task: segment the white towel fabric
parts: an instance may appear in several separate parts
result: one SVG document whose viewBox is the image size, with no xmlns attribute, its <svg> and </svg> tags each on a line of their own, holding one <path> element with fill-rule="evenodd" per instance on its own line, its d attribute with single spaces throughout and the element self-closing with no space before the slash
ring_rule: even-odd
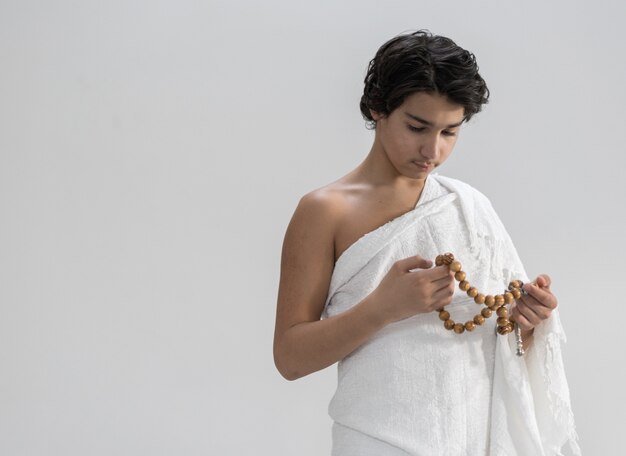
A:
<svg viewBox="0 0 626 456">
<path fill-rule="evenodd" d="M 580 455 L 561 354 L 561 343 L 566 340 L 556 309 L 549 318 L 536 328 L 532 346 L 524 357 L 516 357 L 514 336 L 498 336 L 495 332 L 495 318 L 486 319 L 485 324 L 461 335 L 445 330 L 436 312 L 421 314 L 388 325 L 338 364 L 338 384 L 328 412 L 333 420 L 333 456 L 374 454 L 378 456 L 414 455 L 425 456 L 447 455 L 540 456 L 560 455 L 562 446 L 569 441 L 573 454 Z M 347 249 L 336 262 L 322 318 L 329 318 L 350 308 L 374 290 L 395 261 L 417 254 L 433 260 L 440 253 L 452 252 L 462 264 L 470 283 L 486 294 L 500 294 L 514 278 L 529 280 L 510 238 L 488 199 L 474 188 L 457 180 L 433 174 L 428 177 L 420 199 L 413 210 L 364 235 Z M 451 305 L 447 307 L 455 321 L 464 322 L 471 319 L 482 308 L 458 288 Z"/>
</svg>

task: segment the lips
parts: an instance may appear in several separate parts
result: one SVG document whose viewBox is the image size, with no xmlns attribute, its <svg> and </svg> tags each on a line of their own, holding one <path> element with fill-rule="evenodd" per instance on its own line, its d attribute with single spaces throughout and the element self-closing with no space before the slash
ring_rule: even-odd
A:
<svg viewBox="0 0 626 456">
<path fill-rule="evenodd" d="M 423 170 L 427 170 L 432 166 L 429 164 L 423 163 L 414 161 L 411 163 L 413 163 L 419 168 Z"/>
</svg>

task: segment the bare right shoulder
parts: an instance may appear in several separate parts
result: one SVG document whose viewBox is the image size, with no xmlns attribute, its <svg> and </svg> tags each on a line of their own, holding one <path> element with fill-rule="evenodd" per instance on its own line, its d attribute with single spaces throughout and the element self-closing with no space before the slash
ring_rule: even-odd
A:
<svg viewBox="0 0 626 456">
<path fill-rule="evenodd" d="M 275 344 L 283 332 L 300 323 L 320 320 L 327 295 L 334 266 L 334 238 L 336 227 L 342 212 L 343 204 L 341 192 L 329 186 L 309 192 L 301 198 L 287 228 L 282 246 L 280 280 L 278 294 L 275 336 Z"/>
<path fill-rule="evenodd" d="M 319 260 L 323 260 L 327 256 L 331 259 L 334 266 L 334 235 L 339 221 L 344 210 L 344 198 L 340 189 L 328 186 L 310 192 L 301 197 L 287 228 L 283 245 L 283 261 L 286 254 L 297 254 L 318 252 L 317 256 Z"/>
<path fill-rule="evenodd" d="M 307 240 L 315 242 L 322 239 L 317 239 L 316 235 L 323 237 L 332 235 L 343 209 L 343 199 L 341 191 L 335 188 L 328 186 L 310 192 L 301 197 L 287 229 L 286 236 L 292 234 L 307 234 L 314 237 Z"/>
</svg>

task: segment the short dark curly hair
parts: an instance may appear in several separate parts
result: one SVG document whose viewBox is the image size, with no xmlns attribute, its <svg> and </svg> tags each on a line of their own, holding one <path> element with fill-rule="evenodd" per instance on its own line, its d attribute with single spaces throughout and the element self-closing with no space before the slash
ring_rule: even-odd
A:
<svg viewBox="0 0 626 456">
<path fill-rule="evenodd" d="M 485 82 L 478 72 L 478 66 L 474 55 L 455 44 L 451 39 L 442 36 L 432 35 L 427 29 L 397 36 L 382 45 L 370 62 L 365 80 L 364 92 L 360 102 L 360 110 L 369 128 L 374 128 L 376 123 L 371 114 L 370 110 L 387 116 L 403 103 L 407 97 L 417 92 L 437 93 L 446 96 L 451 102 L 464 106 L 464 120 L 466 121 L 481 110 L 483 104 L 488 103 L 489 91 Z"/>
</svg>

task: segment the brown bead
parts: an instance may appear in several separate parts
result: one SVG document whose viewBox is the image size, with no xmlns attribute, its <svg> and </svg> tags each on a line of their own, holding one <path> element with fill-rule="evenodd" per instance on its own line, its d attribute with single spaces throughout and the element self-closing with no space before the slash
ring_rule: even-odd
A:
<svg viewBox="0 0 626 456">
<path fill-rule="evenodd" d="M 485 305 L 490 306 L 494 305 L 495 301 L 495 300 L 494 296 L 490 295 L 487 295 L 485 298 Z"/>
<path fill-rule="evenodd" d="M 447 311 L 443 310 L 439 312 L 439 318 L 443 321 L 449 320 L 450 318 L 450 313 Z"/>
<path fill-rule="evenodd" d="M 472 321 L 467 321 L 464 326 L 465 326 L 465 330 L 470 331 L 470 332 L 474 330 L 476 326 L 474 322 Z"/>
<path fill-rule="evenodd" d="M 487 308 L 483 308 L 481 311 L 481 315 L 485 318 L 489 318 L 492 314 L 492 312 L 491 310 Z"/>
<path fill-rule="evenodd" d="M 521 291 L 519 289 L 515 288 L 511 291 L 512 296 L 513 294 L 514 299 L 520 299 L 521 295 Z"/>
<path fill-rule="evenodd" d="M 499 294 L 495 296 L 495 304 L 499 306 L 503 305 L 505 301 L 504 298 L 504 296 Z"/>
<path fill-rule="evenodd" d="M 484 304 L 485 302 L 485 295 L 481 293 L 478 293 L 474 298 L 474 302 L 477 304 Z"/>
<path fill-rule="evenodd" d="M 509 324 L 510 323 L 508 319 L 509 318 L 503 317 L 499 317 L 497 320 L 497 325 L 500 326 L 505 326 Z"/>
<path fill-rule="evenodd" d="M 456 323 L 453 328 L 454 332 L 458 334 L 460 334 L 464 332 L 465 331 L 465 327 L 464 325 L 460 323 Z"/>
<path fill-rule="evenodd" d="M 513 331 L 513 327 L 510 325 L 506 325 L 504 326 L 499 326 L 497 330 L 500 335 L 506 335 L 512 332 Z"/>
<path fill-rule="evenodd" d="M 450 270 L 456 273 L 457 272 L 461 271 L 462 267 L 462 266 L 460 262 L 455 260 L 449 265 Z"/>
<path fill-rule="evenodd" d="M 455 323 L 453 320 L 449 319 L 444 321 L 444 327 L 449 330 L 451 330 L 454 328 L 455 324 Z"/>
<path fill-rule="evenodd" d="M 468 291 L 471 286 L 469 282 L 464 280 L 459 283 L 459 288 L 464 291 Z"/>
<path fill-rule="evenodd" d="M 448 265 L 450 265 L 454 260 L 454 255 L 450 253 L 446 253 L 442 255 L 442 260 L 443 264 Z"/>
<path fill-rule="evenodd" d="M 466 276 L 466 273 L 463 271 L 459 271 L 455 273 L 455 279 L 460 282 L 465 280 Z"/>
<path fill-rule="evenodd" d="M 502 306 L 503 307 L 498 308 L 496 312 L 499 318 L 500 317 L 508 317 L 508 310 L 506 307 Z"/>
<path fill-rule="evenodd" d="M 436 258 L 435 262 L 436 266 L 440 266 L 444 264 L 443 256 L 442 255 L 438 255 Z"/>
<path fill-rule="evenodd" d="M 478 290 L 474 287 L 470 287 L 467 291 L 468 296 L 473 298 L 477 296 L 478 294 Z"/>
<path fill-rule="evenodd" d="M 474 323 L 478 325 L 482 325 L 485 321 L 485 318 L 481 315 L 475 315 L 473 319 Z"/>
<path fill-rule="evenodd" d="M 504 296 L 504 300 L 505 304 L 509 304 L 513 302 L 514 298 L 512 293 L 510 292 L 505 292 L 503 296 Z"/>
<path fill-rule="evenodd" d="M 512 280 L 509 285 L 509 289 L 521 288 L 521 282 L 518 280 Z"/>
</svg>

